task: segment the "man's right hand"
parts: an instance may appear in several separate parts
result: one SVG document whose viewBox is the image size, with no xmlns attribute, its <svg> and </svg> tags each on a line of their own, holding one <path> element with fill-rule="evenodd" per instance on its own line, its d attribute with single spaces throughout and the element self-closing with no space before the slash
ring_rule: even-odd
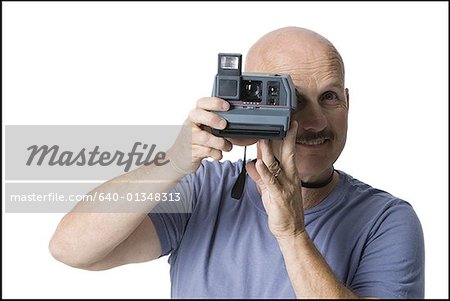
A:
<svg viewBox="0 0 450 301">
<path fill-rule="evenodd" d="M 233 145 L 246 146 L 256 143 L 258 139 L 250 138 L 229 138 L 217 137 L 211 133 L 211 128 L 222 130 L 227 126 L 227 121 L 222 117 L 212 111 L 228 111 L 231 105 L 226 101 L 220 98 L 212 97 L 205 97 L 199 99 L 196 104 L 196 108 L 192 109 L 184 123 L 184 127 L 181 132 L 176 141 L 168 153 L 170 159 L 175 166 L 177 170 L 186 174 L 196 171 L 204 158 L 210 157 L 216 160 L 220 160 L 223 156 L 222 151 L 228 152 L 232 149 Z M 187 148 L 191 148 L 192 152 L 191 162 L 181 162 L 181 156 L 177 155 Z M 190 130 L 191 134 L 184 132 Z"/>
<path fill-rule="evenodd" d="M 225 138 L 214 136 L 209 129 L 224 129 L 227 124 L 225 119 L 219 115 L 210 111 L 225 111 L 229 110 L 230 106 L 228 102 L 222 99 L 213 97 L 205 97 L 198 100 L 195 108 L 191 110 L 187 118 L 184 123 L 184 127 L 173 146 L 168 152 L 169 157 L 178 170 L 187 173 L 196 171 L 204 158 L 210 157 L 216 160 L 220 160 L 223 156 L 222 152 L 231 150 L 233 146 L 231 142 Z M 182 162 L 179 155 L 189 147 L 192 151 L 191 162 Z M 190 129 L 191 135 L 185 133 Z"/>
</svg>

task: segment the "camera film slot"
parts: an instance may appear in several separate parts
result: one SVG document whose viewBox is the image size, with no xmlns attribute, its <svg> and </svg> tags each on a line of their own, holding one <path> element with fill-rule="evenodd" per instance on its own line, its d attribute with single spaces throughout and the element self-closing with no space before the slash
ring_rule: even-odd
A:
<svg viewBox="0 0 450 301">
<path fill-rule="evenodd" d="M 283 126 L 263 125 L 234 124 L 223 130 L 218 130 L 217 133 L 221 135 L 225 135 L 228 137 L 248 137 L 264 139 L 276 138 L 283 134 Z"/>
</svg>

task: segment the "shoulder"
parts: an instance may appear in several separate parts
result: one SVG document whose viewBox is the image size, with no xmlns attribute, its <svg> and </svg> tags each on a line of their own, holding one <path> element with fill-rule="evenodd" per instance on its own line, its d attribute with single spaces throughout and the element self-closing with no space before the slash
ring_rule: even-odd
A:
<svg viewBox="0 0 450 301">
<path fill-rule="evenodd" d="M 360 296 L 375 296 L 383 298 L 423 298 L 424 276 L 424 241 L 422 228 L 419 219 L 410 203 L 387 192 L 373 187 L 344 173 L 344 180 L 346 189 L 345 199 L 348 203 L 345 208 L 357 208 L 353 212 L 346 210 L 346 218 L 350 217 L 351 227 L 361 229 L 362 247 L 357 267 L 356 274 L 353 278 L 351 285 L 352 289 Z"/>
<path fill-rule="evenodd" d="M 421 233 L 421 225 L 418 217 L 414 209 L 410 203 L 385 191 L 371 186 L 345 173 L 340 172 L 343 177 L 344 201 L 343 203 L 354 208 L 358 208 L 357 213 L 367 221 L 370 220 L 371 229 L 370 234 L 373 235 L 381 231 L 389 231 L 400 232 L 408 230 L 412 233 Z"/>
<path fill-rule="evenodd" d="M 341 189 L 345 191 L 344 198 L 352 200 L 363 205 L 384 210 L 391 207 L 398 207 L 411 208 L 411 205 L 406 201 L 400 198 L 395 196 L 388 192 L 381 189 L 376 188 L 353 177 L 345 172 L 339 171 L 339 172 L 343 178 Z"/>
</svg>

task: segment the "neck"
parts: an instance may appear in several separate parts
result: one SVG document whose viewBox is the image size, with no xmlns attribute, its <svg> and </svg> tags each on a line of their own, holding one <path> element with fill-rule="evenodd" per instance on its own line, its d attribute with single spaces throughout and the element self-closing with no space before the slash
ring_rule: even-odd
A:
<svg viewBox="0 0 450 301">
<path fill-rule="evenodd" d="M 336 186 L 339 180 L 339 174 L 333 170 L 332 178 L 330 182 L 324 186 L 319 188 L 312 188 L 302 187 L 302 193 L 303 205 L 304 209 L 312 208 L 322 202 L 332 191 Z M 329 178 L 326 178 L 324 181 Z"/>
<path fill-rule="evenodd" d="M 306 181 L 301 181 L 301 186 L 305 188 L 312 188 L 316 189 L 318 188 L 322 188 L 328 185 L 332 180 L 334 176 L 334 167 L 331 167 L 331 171 L 326 179 L 310 182 Z"/>
</svg>

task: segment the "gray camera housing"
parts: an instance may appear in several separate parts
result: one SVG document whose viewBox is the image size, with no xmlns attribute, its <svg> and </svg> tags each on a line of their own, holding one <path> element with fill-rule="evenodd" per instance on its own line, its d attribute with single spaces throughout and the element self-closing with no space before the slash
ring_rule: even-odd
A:
<svg viewBox="0 0 450 301">
<path fill-rule="evenodd" d="M 212 129 L 213 134 L 220 137 L 241 138 L 272 139 L 270 140 L 282 139 L 285 137 L 289 127 L 291 115 L 297 108 L 297 103 L 296 90 L 291 78 L 288 74 L 248 73 L 241 73 L 242 58 L 242 54 L 233 54 L 219 53 L 218 73 L 215 78 L 212 96 L 224 99 L 230 103 L 230 109 L 225 112 L 214 112 L 227 120 L 227 127 L 222 130 Z"/>
</svg>

